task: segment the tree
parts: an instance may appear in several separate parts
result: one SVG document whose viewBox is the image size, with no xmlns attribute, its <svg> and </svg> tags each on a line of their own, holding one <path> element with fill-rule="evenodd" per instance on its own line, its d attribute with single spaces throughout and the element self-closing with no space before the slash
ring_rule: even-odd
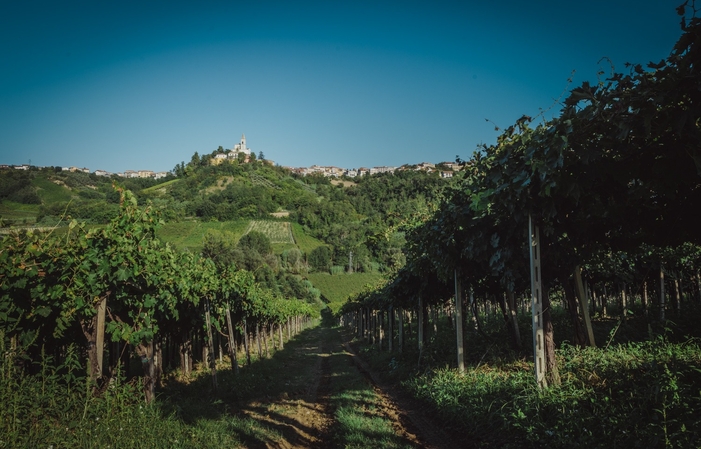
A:
<svg viewBox="0 0 701 449">
<path fill-rule="evenodd" d="M 308 262 L 311 267 L 318 271 L 326 271 L 330 270 L 331 264 L 331 251 L 328 246 L 323 245 L 318 247 L 311 251 L 308 257 Z"/>
<path fill-rule="evenodd" d="M 269 238 L 264 234 L 258 231 L 251 231 L 244 235 L 239 241 L 237 246 L 245 251 L 255 251 L 262 256 L 269 255 L 272 251 L 272 245 Z"/>
<path fill-rule="evenodd" d="M 234 238 L 233 234 L 227 231 L 222 232 L 211 230 L 205 235 L 202 253 L 203 256 L 212 259 L 216 266 L 221 269 L 229 266 L 235 263 L 237 258 L 237 249 L 234 243 Z"/>
</svg>

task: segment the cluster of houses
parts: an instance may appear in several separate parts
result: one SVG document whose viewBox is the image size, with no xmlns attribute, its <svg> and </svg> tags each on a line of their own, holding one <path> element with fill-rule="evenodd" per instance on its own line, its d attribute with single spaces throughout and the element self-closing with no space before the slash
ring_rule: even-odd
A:
<svg viewBox="0 0 701 449">
<path fill-rule="evenodd" d="M 353 178 L 358 176 L 369 175 L 380 173 L 392 173 L 396 171 L 409 170 L 432 172 L 437 171 L 436 164 L 425 162 L 414 165 L 404 165 L 400 167 L 381 166 L 369 168 L 362 167 L 357 169 L 349 169 L 332 166 L 325 166 L 313 165 L 310 167 L 284 167 L 295 173 L 303 176 L 308 175 L 322 175 L 328 177 L 348 177 Z M 247 147 L 245 134 L 242 134 L 241 140 L 230 150 L 226 150 L 213 155 L 210 164 L 214 165 L 218 165 L 224 162 L 237 160 L 246 163 L 250 161 L 251 155 L 251 150 Z M 460 170 L 460 165 L 455 163 L 447 162 L 437 164 L 442 167 L 439 171 L 440 176 L 444 178 L 452 178 L 454 171 Z M 265 161 L 273 165 L 272 161 L 267 160 Z"/>
<path fill-rule="evenodd" d="M 437 171 L 436 164 L 425 162 L 414 165 L 404 165 L 400 167 L 395 167 L 383 166 L 368 168 L 363 167 L 356 169 L 348 169 L 331 166 L 323 166 L 313 165 L 310 167 L 286 167 L 291 171 L 300 175 L 309 175 L 320 174 L 327 177 L 342 177 L 344 176 L 352 178 L 359 176 L 381 173 L 391 173 L 398 171 L 410 170 L 432 172 Z M 439 170 L 439 175 L 443 178 L 452 178 L 454 171 L 460 170 L 460 165 L 455 163 L 445 162 L 438 164 L 445 169 Z"/>
<path fill-rule="evenodd" d="M 108 177 L 114 175 L 126 178 L 150 178 L 159 179 L 167 176 L 169 172 L 156 172 L 149 170 L 127 170 L 122 173 L 113 173 L 102 170 L 95 170 L 94 174 L 98 176 L 104 176 Z M 31 166 L 26 164 L 20 165 L 14 165 L 0 164 L 0 170 L 10 169 L 25 170 L 29 170 Z M 61 167 L 61 171 L 92 173 L 88 168 L 81 168 L 73 166 L 69 167 Z"/>
<path fill-rule="evenodd" d="M 454 172 L 462 169 L 459 164 L 448 162 L 436 164 L 423 162 L 415 165 L 404 165 L 400 167 L 383 166 L 368 168 L 348 169 L 331 166 L 312 165 L 311 167 L 286 167 L 291 171 L 300 175 L 313 175 L 318 174 L 328 177 L 355 177 L 380 173 L 392 173 L 396 171 L 410 170 L 431 172 L 438 171 L 441 178 L 451 178 Z M 233 149 L 215 154 L 209 162 L 214 165 L 218 165 L 224 162 L 237 160 L 247 163 L 251 158 L 251 150 L 247 147 L 245 134 L 243 134 L 239 143 L 235 144 Z M 167 176 L 169 172 L 154 172 L 150 170 L 127 170 L 122 173 L 111 173 L 104 170 L 95 170 L 95 176 L 110 176 L 114 175 L 126 178 L 150 178 L 159 179 Z M 90 173 L 89 168 L 67 167 L 61 167 L 65 171 Z M 0 169 L 13 169 L 27 170 L 31 167 L 27 165 L 12 166 L 8 165 L 0 165 Z M 272 165 L 273 161 L 265 161 Z M 441 169 L 435 168 L 437 164 Z"/>
</svg>

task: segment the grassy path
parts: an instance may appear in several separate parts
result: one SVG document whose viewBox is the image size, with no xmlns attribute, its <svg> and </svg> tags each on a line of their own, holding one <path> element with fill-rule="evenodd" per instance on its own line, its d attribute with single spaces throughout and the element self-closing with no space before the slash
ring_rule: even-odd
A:
<svg viewBox="0 0 701 449">
<path fill-rule="evenodd" d="M 232 380 L 240 387 L 236 397 L 224 398 L 224 406 L 235 413 L 243 422 L 254 423 L 257 428 L 269 430 L 240 438 L 247 448 L 401 448 L 426 447 L 402 422 L 396 408 L 358 367 L 353 354 L 343 347 L 341 329 L 319 326 L 303 332 L 270 359 L 258 361 L 248 368 L 243 369 L 239 381 Z"/>
<path fill-rule="evenodd" d="M 238 444 L 226 444 L 219 447 L 272 448 L 290 449 L 307 448 L 450 448 L 455 446 L 436 436 L 434 427 L 421 419 L 421 406 L 401 397 L 392 386 L 382 385 L 347 342 L 349 336 L 343 329 L 320 325 L 305 330 L 270 357 L 254 361 L 251 366 L 244 366 L 237 377 L 222 365 L 220 372 L 218 393 L 211 392 L 209 376 L 203 372 L 189 382 L 183 383 L 173 380 L 163 392 L 162 401 L 166 414 L 172 414 L 181 422 L 194 428 L 206 427 L 218 435 L 229 434 Z"/>
</svg>

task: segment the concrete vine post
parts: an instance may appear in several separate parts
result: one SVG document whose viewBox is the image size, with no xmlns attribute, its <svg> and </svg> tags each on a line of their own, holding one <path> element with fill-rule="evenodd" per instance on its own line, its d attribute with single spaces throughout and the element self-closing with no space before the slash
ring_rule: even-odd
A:
<svg viewBox="0 0 701 449">
<path fill-rule="evenodd" d="M 531 278 L 531 296 L 532 318 L 534 357 L 534 371 L 536 382 L 539 388 L 547 387 L 546 374 L 546 367 L 544 341 L 543 312 L 540 258 L 540 252 L 539 231 L 538 226 L 533 226 L 532 216 L 529 213 L 529 239 Z"/>
<path fill-rule="evenodd" d="M 463 322 L 462 290 L 459 274 L 459 270 L 456 268 L 454 273 L 455 275 L 455 324 L 457 344 L 457 357 L 458 371 L 463 374 L 465 370 L 464 353 Z"/>
</svg>

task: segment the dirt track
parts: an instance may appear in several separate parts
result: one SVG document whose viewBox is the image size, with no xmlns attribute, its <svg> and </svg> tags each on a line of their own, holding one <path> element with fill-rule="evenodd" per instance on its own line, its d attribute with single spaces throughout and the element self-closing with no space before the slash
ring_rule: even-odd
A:
<svg viewBox="0 0 701 449">
<path fill-rule="evenodd" d="M 332 405 L 330 384 L 340 373 L 333 370 L 341 363 L 346 371 L 353 370 L 355 376 L 364 376 L 366 382 L 370 384 L 376 395 L 372 413 L 391 422 L 392 428 L 404 447 L 449 448 L 462 447 L 455 444 L 447 434 L 437 429 L 422 411 L 420 404 L 403 394 L 400 390 L 381 383 L 379 379 L 355 353 L 349 343 L 342 341 L 340 330 L 322 327 L 309 330 L 312 334 L 306 345 L 296 348 L 295 359 L 300 359 L 300 363 L 308 363 L 313 360 L 314 366 L 309 377 L 307 390 L 296 395 L 282 394 L 279 398 L 248 402 L 243 414 L 280 432 L 283 439 L 273 442 L 267 442 L 259 447 L 276 448 L 322 448 L 337 447 L 343 443 L 338 438 L 334 409 Z M 339 394 L 337 384 L 333 394 Z M 333 364 L 329 362 L 335 356 Z"/>
</svg>

